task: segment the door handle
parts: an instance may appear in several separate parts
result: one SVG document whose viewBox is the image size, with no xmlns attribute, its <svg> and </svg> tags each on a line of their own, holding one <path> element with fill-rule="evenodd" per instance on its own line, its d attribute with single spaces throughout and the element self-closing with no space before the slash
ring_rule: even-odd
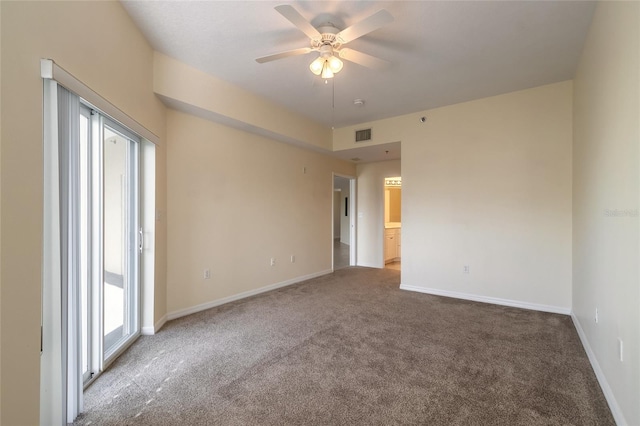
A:
<svg viewBox="0 0 640 426">
<path fill-rule="evenodd" d="M 139 249 L 140 253 L 142 253 L 144 245 L 144 235 L 142 227 L 139 230 Z"/>
</svg>

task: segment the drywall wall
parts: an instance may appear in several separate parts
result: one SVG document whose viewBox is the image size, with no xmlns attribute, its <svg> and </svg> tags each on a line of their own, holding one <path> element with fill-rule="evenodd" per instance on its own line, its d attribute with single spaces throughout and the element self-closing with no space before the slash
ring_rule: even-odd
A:
<svg viewBox="0 0 640 426">
<path fill-rule="evenodd" d="M 332 149 L 332 133 L 330 129 L 296 113 L 274 104 L 258 96 L 160 53 L 156 52 L 154 63 L 154 91 L 170 105 L 177 109 L 234 127 L 253 132 L 274 139 L 326 152 Z"/>
<path fill-rule="evenodd" d="M 340 160 L 232 128 L 171 109 L 167 114 L 168 220 L 168 309 L 171 317 L 187 312 L 198 305 L 207 304 L 245 292 L 331 270 L 332 226 L 333 173 L 355 175 L 354 165 Z M 203 279 L 204 269 L 211 269 L 211 279 Z M 270 266 L 270 258 L 275 258 L 277 264 Z M 295 263 L 290 262 L 290 255 L 295 255 Z"/>
<path fill-rule="evenodd" d="M 640 2 L 601 2 L 597 6 L 574 83 L 573 202 L 573 307 L 574 317 L 609 401 L 618 424 L 640 425 L 640 279 L 638 271 L 639 248 L 640 138 Z M 619 359 L 618 338 L 623 340 L 624 361 Z M 594 322 L 598 308 L 598 323 Z"/>
<path fill-rule="evenodd" d="M 463 296 L 478 296 L 520 302 L 551 311 L 569 312 L 571 304 L 571 190 L 572 86 L 570 81 L 436 109 L 426 112 L 427 122 L 413 124 L 414 131 L 403 141 L 403 247 L 402 284 L 448 292 Z M 464 265 L 469 265 L 469 273 L 464 273 Z"/>
<path fill-rule="evenodd" d="M 402 278 L 403 288 L 568 313 L 571 305 L 571 186 L 572 82 L 564 82 L 369 123 L 376 135 L 375 143 L 402 142 Z M 383 217 L 367 217 L 369 212 L 363 211 L 364 217 L 358 217 L 359 231 L 367 230 L 377 236 L 370 241 L 366 231 L 359 234 L 358 247 L 382 247 L 381 232 L 373 233 Z M 361 183 L 368 169 L 359 167 L 359 216 L 363 205 L 382 205 L 382 200 L 370 202 L 365 194 L 383 194 Z M 341 149 L 354 148 L 351 136 L 356 127 L 337 129 L 334 133 L 334 147 Z M 383 254 L 359 252 L 358 260 L 365 266 L 379 266 Z M 469 266 L 470 274 L 463 274 L 465 264 Z M 421 115 L 427 117 L 425 124 L 420 121 Z"/>
<path fill-rule="evenodd" d="M 361 164 L 357 166 L 357 259 L 357 265 L 378 268 L 384 268 L 384 178 L 389 177 L 401 176 L 401 164 L 400 160 L 387 161 Z"/>
<path fill-rule="evenodd" d="M 1 170 L 1 275 L 2 373 L 0 386 L 2 398 L 0 421 L 3 425 L 39 424 L 40 333 L 43 175 L 42 136 L 42 81 L 40 77 L 40 58 L 50 58 L 158 136 L 164 138 L 164 105 L 153 95 L 152 87 L 153 51 L 118 2 L 4 2 L 0 3 L 1 13 L 2 89 Z M 160 293 L 164 292 L 164 283 L 158 274 L 156 284 Z M 159 176 L 158 191 L 163 191 L 163 177 Z M 161 221 L 156 227 L 161 234 L 164 225 Z M 156 247 L 161 253 L 165 247 Z M 158 173 L 165 169 L 159 165 Z"/>
</svg>

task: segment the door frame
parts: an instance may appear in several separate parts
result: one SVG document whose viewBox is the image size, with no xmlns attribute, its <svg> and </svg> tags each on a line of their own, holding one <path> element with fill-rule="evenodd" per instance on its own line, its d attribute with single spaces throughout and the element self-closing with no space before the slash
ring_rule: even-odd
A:
<svg viewBox="0 0 640 426">
<path fill-rule="evenodd" d="M 356 223 L 357 190 L 356 177 L 339 173 L 333 172 L 331 180 L 331 192 L 332 196 L 331 209 L 331 257 L 332 261 L 331 266 L 332 271 L 335 270 L 335 256 L 333 244 L 335 226 L 333 217 L 335 206 L 335 197 L 333 196 L 335 187 L 335 178 L 337 177 L 349 180 L 349 191 L 350 191 L 348 208 L 350 213 L 349 216 L 349 223 L 350 229 L 349 234 L 350 241 L 349 266 L 357 266 L 357 221 Z"/>
<path fill-rule="evenodd" d="M 59 86 L 77 96 L 88 106 L 117 122 L 139 136 L 146 150 L 138 152 L 145 163 L 144 175 L 139 174 L 144 190 L 140 195 L 141 207 L 146 214 L 141 218 L 144 231 L 153 243 L 155 239 L 156 219 L 160 221 L 160 211 L 155 211 L 155 146 L 161 142 L 159 137 L 105 99 L 50 59 L 40 59 L 40 74 L 43 84 L 43 174 L 44 178 L 43 211 L 43 238 L 42 269 L 40 385 L 40 424 L 47 425 L 53 421 L 62 424 L 70 423 L 82 407 L 82 391 L 79 392 L 77 411 L 68 411 L 67 399 L 71 387 L 65 370 L 68 363 L 68 346 L 66 342 L 68 315 L 62 312 L 63 306 L 61 274 L 60 185 L 59 179 L 60 165 L 58 160 L 59 136 L 58 126 L 60 110 L 58 92 Z M 147 327 L 151 335 L 160 327 L 153 324 L 154 314 L 154 282 L 155 248 L 152 244 L 144 244 L 144 271 L 140 268 L 140 290 L 139 296 L 146 307 L 146 321 L 138 325 Z M 80 381 L 75 389 L 83 389 Z"/>
</svg>

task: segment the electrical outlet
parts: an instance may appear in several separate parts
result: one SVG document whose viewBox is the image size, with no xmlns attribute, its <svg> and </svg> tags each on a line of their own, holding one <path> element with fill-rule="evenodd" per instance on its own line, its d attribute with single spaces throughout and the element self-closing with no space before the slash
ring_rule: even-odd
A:
<svg viewBox="0 0 640 426">
<path fill-rule="evenodd" d="M 211 277 L 211 273 L 210 269 L 205 269 L 203 273 L 203 278 L 206 279 L 210 279 Z"/>
<path fill-rule="evenodd" d="M 599 316 L 598 309 L 597 307 L 595 310 L 595 315 L 594 320 L 597 325 L 599 321 Z"/>
<path fill-rule="evenodd" d="M 624 358 L 623 352 L 624 350 L 623 342 L 619 337 L 618 339 L 618 346 L 619 358 L 622 363 Z"/>
<path fill-rule="evenodd" d="M 295 263 L 295 255 L 291 255 L 290 259 L 291 263 Z"/>
<path fill-rule="evenodd" d="M 465 274 L 469 274 L 470 272 L 470 266 L 468 265 L 464 265 L 463 270 L 463 271 Z"/>
<path fill-rule="evenodd" d="M 270 261 L 270 266 L 275 266 L 276 263 L 276 259 L 275 258 L 271 258 Z"/>
</svg>

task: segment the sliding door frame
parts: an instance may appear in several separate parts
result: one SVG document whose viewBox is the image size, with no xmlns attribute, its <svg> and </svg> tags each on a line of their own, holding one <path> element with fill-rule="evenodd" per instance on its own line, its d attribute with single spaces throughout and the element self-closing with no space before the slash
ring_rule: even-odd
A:
<svg viewBox="0 0 640 426">
<path fill-rule="evenodd" d="M 83 115 L 90 114 L 90 137 L 87 150 L 89 169 L 88 174 L 90 182 L 87 194 L 89 207 L 86 213 L 89 226 L 88 234 L 89 262 L 88 284 L 84 287 L 88 292 L 86 300 L 88 303 L 86 317 L 89 338 L 81 343 L 88 346 L 89 368 L 83 375 L 84 389 L 88 386 L 125 350 L 140 336 L 141 310 L 141 276 L 140 272 L 142 237 L 139 231 L 141 222 L 140 157 L 141 138 L 131 131 L 97 110 L 87 102 L 81 99 L 81 110 Z M 110 231 L 105 228 L 105 201 L 104 178 L 105 168 L 104 145 L 104 128 L 123 137 L 128 143 L 126 150 L 126 172 L 125 195 L 123 206 L 126 212 L 124 223 L 125 235 L 123 248 L 126 260 L 123 275 L 126 291 L 122 336 L 111 347 L 106 346 L 104 333 L 105 311 L 104 234 Z"/>
<path fill-rule="evenodd" d="M 141 201 L 140 178 L 140 155 L 141 139 L 136 134 L 105 115 L 100 114 L 100 152 L 104 153 L 104 127 L 128 140 L 126 168 L 126 199 L 123 205 L 126 211 L 125 224 L 125 242 L 126 260 L 123 272 L 126 289 L 126 295 L 125 318 L 123 322 L 123 336 L 113 345 L 113 349 L 106 347 L 104 340 L 104 330 L 101 330 L 102 350 L 101 371 L 105 368 L 134 341 L 140 336 L 141 308 L 140 298 L 141 292 L 141 283 L 140 270 L 142 243 L 140 208 Z M 104 183 L 100 197 L 102 203 L 101 210 L 101 226 L 104 232 L 108 232 L 104 227 Z M 101 286 L 104 287 L 104 240 L 101 247 Z M 103 310 L 102 317 L 104 321 L 104 291 L 101 306 Z M 104 177 L 104 154 L 103 157 L 101 176 Z"/>
<path fill-rule="evenodd" d="M 67 310 L 68 292 L 63 296 L 62 268 L 67 263 L 63 262 L 61 240 L 66 237 L 61 227 L 61 194 L 65 190 L 60 181 L 61 167 L 59 156 L 60 137 L 65 137 L 59 131 L 60 106 L 58 96 L 58 86 L 63 87 L 80 98 L 87 107 L 110 117 L 130 129 L 138 136 L 138 174 L 142 171 L 142 162 L 155 161 L 155 146 L 160 144 L 160 138 L 50 59 L 40 59 L 40 75 L 43 80 L 43 218 L 42 301 L 40 381 L 40 425 L 65 424 L 73 421 L 82 408 L 83 366 L 81 345 L 68 342 L 69 324 L 73 317 Z M 135 303 L 138 307 L 136 331 L 127 341 L 127 345 L 133 342 L 144 324 L 147 334 L 152 334 L 155 330 L 153 322 L 154 312 L 153 296 L 155 251 L 153 244 L 145 248 L 145 271 L 143 275 L 139 258 L 136 273 L 139 280 Z M 140 213 L 144 204 L 145 217 L 144 228 L 153 242 L 155 234 L 155 167 L 146 169 L 144 177 L 145 193 L 141 187 L 142 182 L 138 176 L 138 190 L 141 204 L 136 212 L 137 226 L 141 223 Z M 92 352 L 91 357 L 102 370 L 126 347 L 113 353 L 106 363 L 100 358 L 102 350 Z M 77 275 L 96 276 L 100 270 L 93 260 L 87 260 L 87 266 Z M 70 354 L 76 358 L 75 365 L 76 377 L 70 378 L 67 373 Z M 95 192 L 97 183 L 93 182 L 80 190 Z M 83 339 L 81 325 L 76 324 L 75 331 L 79 340 Z M 88 248 L 103 244 L 95 239 L 84 245 Z M 87 210 L 98 208 L 92 203 L 79 210 L 82 215 Z M 143 324 L 141 308 L 143 294 L 146 310 Z M 92 164 L 97 154 L 92 151 L 88 161 Z M 92 136 L 99 130 L 99 126 L 92 126 L 91 132 Z M 94 291 L 90 296 L 92 301 L 99 296 Z M 89 224 L 90 230 L 99 225 Z M 103 314 L 93 311 L 92 316 Z M 139 242 L 142 247 L 142 233 Z M 94 334 L 100 336 L 99 330 Z"/>
</svg>

